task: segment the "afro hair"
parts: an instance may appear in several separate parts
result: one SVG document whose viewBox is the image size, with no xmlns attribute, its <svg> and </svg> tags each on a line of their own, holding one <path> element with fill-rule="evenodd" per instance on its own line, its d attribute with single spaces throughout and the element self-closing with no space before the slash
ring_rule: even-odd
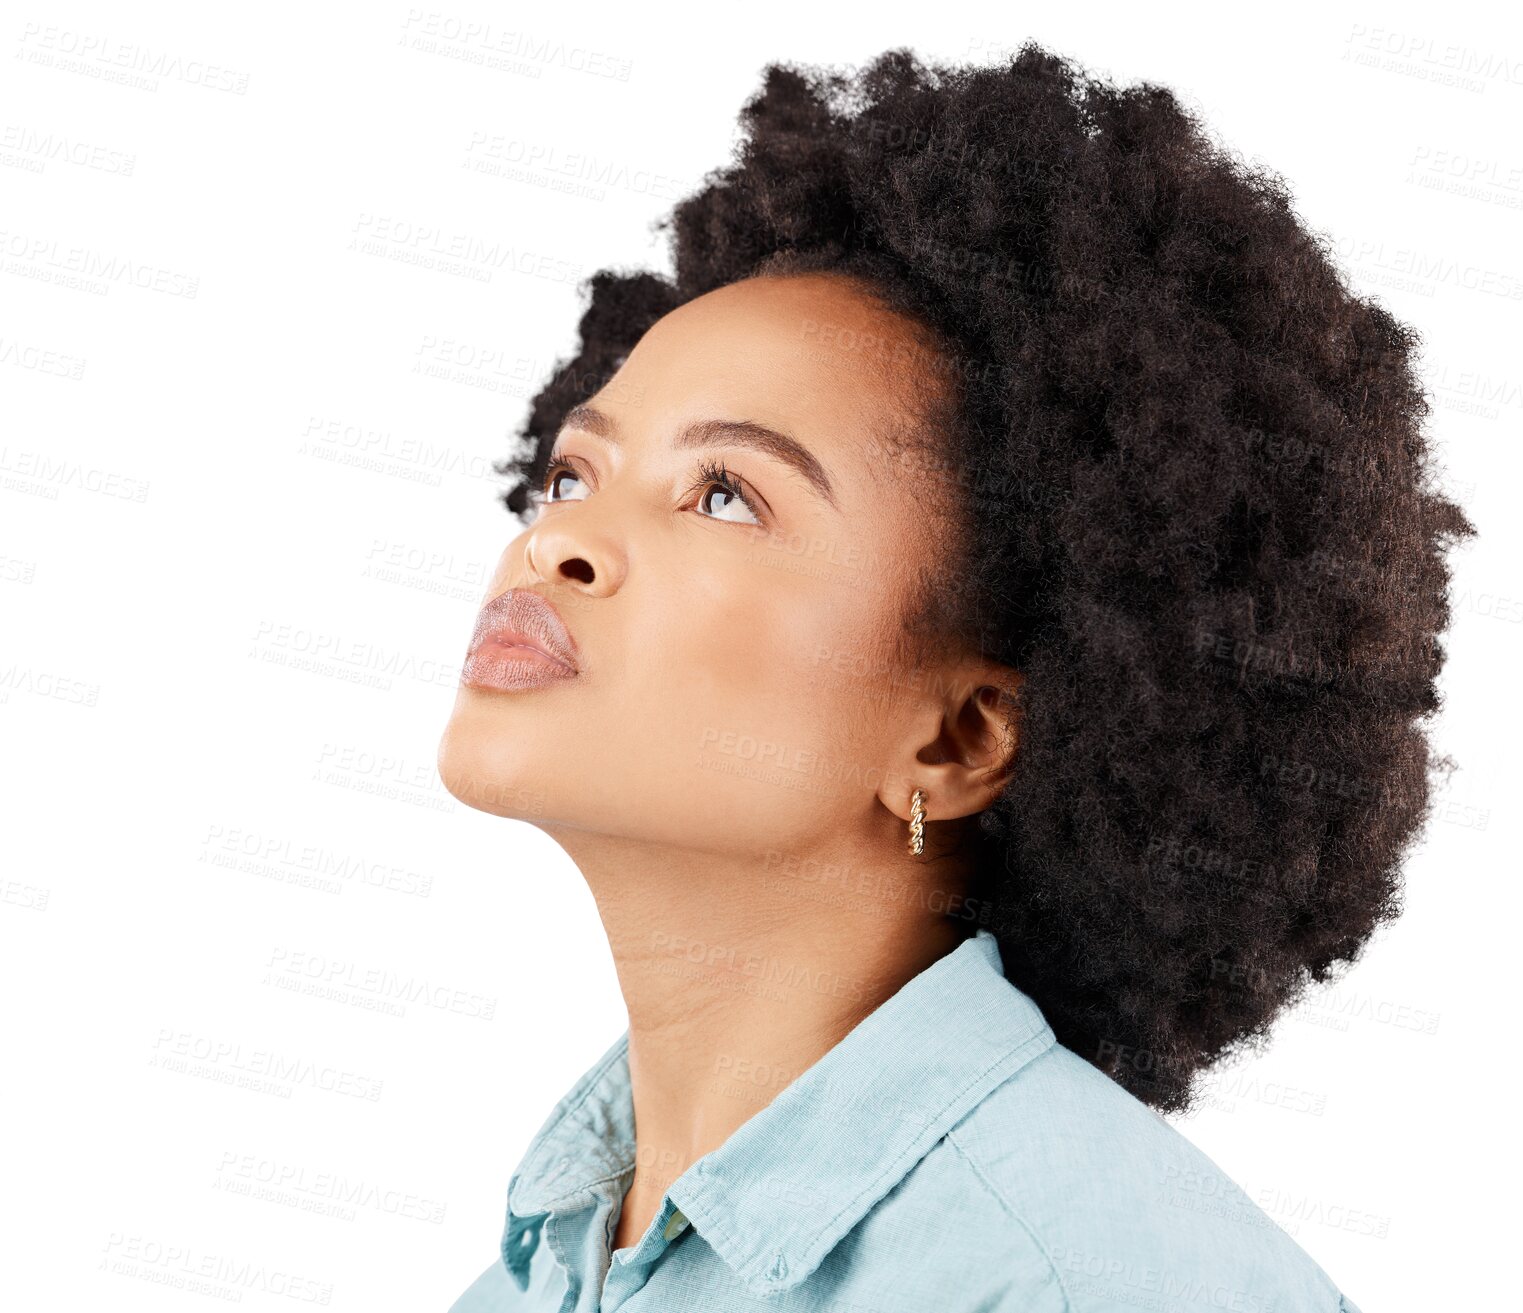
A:
<svg viewBox="0 0 1523 1313">
<path fill-rule="evenodd" d="M 643 333 L 673 307 L 740 278 L 816 270 L 843 273 L 924 328 L 953 367 L 928 434 L 954 510 L 934 597 L 905 621 L 926 645 L 956 636 L 1023 675 L 1010 714 L 1020 744 L 1001 797 L 967 826 L 979 915 L 999 939 L 1008 979 L 1039 1004 L 1059 1040 L 1160 1112 L 1188 1110 L 1206 1067 L 1262 1043 L 1275 1016 L 1356 956 L 1378 926 L 1400 914 L 1402 856 L 1427 818 L 1434 760 L 1421 721 L 1436 710 L 1449 598 L 1446 547 L 1475 533 L 1461 508 L 1440 492 L 1423 426 L 1428 407 L 1414 367 L 1416 332 L 1344 285 L 1324 240 L 1300 224 L 1282 179 L 1220 150 L 1169 89 L 1146 83 L 1120 89 L 1030 42 L 999 66 L 931 66 L 901 48 L 849 72 L 772 63 L 743 111 L 736 155 L 657 224 L 671 236 L 673 275 L 603 270 L 591 276 L 579 344 L 531 402 L 502 501 L 522 516 L 540 484 L 561 417 L 606 384 Z"/>
</svg>

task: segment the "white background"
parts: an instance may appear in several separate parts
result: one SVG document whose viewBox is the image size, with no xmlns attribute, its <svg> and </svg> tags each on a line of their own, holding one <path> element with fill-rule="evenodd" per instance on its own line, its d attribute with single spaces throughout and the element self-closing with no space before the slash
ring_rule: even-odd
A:
<svg viewBox="0 0 1523 1313">
<path fill-rule="evenodd" d="M 1213 1079 L 1210 1106 L 1179 1124 L 1371 1313 L 1490 1307 L 1515 1247 L 1515 1025 L 1517 709 L 1523 586 L 1518 579 L 1523 28 L 1488 6 L 1109 6 L 727 6 L 243 6 L 30 4 L 0 10 L 0 795 L 5 802 L 0 961 L 5 1016 L 1 1304 L 32 1309 L 290 1307 L 231 1274 L 202 1296 L 163 1283 L 205 1262 L 291 1275 L 335 1310 L 442 1310 L 496 1255 L 510 1170 L 556 1099 L 625 1025 L 596 911 L 576 870 L 539 830 L 463 808 L 439 785 L 433 759 L 487 571 L 518 527 L 495 501 L 498 460 L 532 393 L 574 339 L 579 280 L 601 266 L 669 268 L 649 226 L 730 154 L 737 112 L 769 59 L 857 64 L 896 44 L 935 59 L 990 62 L 1032 37 L 1105 76 L 1172 86 L 1233 149 L 1286 175 L 1306 223 L 1333 236 L 1349 278 L 1423 332 L 1434 441 L 1481 538 L 1457 553 L 1445 707 L 1433 734 L 1460 764 L 1408 869 L 1406 913 L 1339 986 L 1281 1023 L 1270 1053 Z M 298 992 L 313 969 L 426 978 L 457 1004 L 378 1011 L 375 991 Z M 458 242 L 492 252 L 444 270 L 408 258 Z M 139 273 L 68 287 L 70 259 Z M 347 1212 L 322 1212 L 336 1177 L 365 1192 Z M 250 1086 L 273 1054 L 295 1074 Z"/>
</svg>

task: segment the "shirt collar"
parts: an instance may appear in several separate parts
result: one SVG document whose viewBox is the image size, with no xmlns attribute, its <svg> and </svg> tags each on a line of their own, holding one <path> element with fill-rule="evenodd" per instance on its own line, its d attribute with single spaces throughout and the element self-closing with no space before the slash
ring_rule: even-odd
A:
<svg viewBox="0 0 1523 1313">
<path fill-rule="evenodd" d="M 715 1149 L 692 1164 L 666 1193 L 752 1294 L 764 1296 L 784 1291 L 806 1278 L 873 1205 L 901 1181 L 939 1139 L 995 1088 L 1056 1041 L 1036 1003 L 1005 979 L 996 937 L 983 928 L 915 976 Z M 509 1185 L 509 1216 L 502 1249 L 511 1271 L 526 1267 L 544 1214 L 573 1205 L 634 1167 L 635 1145 L 625 1032 L 559 1102 L 528 1148 Z"/>
</svg>

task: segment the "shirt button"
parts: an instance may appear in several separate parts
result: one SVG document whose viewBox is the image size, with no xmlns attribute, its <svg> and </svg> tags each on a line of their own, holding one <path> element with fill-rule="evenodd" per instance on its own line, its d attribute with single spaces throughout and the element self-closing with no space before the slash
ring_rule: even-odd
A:
<svg viewBox="0 0 1523 1313">
<path fill-rule="evenodd" d="M 679 1209 L 674 1211 L 664 1229 L 663 1234 L 663 1239 L 670 1240 L 687 1225 L 687 1219 Z"/>
</svg>

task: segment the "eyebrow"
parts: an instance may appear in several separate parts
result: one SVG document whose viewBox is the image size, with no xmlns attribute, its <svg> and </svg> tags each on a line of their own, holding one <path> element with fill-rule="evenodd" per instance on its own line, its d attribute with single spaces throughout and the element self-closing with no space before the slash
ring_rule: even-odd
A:
<svg viewBox="0 0 1523 1313">
<path fill-rule="evenodd" d="M 784 433 L 752 421 L 709 419 L 689 422 L 680 429 L 673 440 L 673 446 L 678 449 L 729 445 L 753 449 L 793 468 L 833 507 L 839 509 L 831 482 L 822 465 L 801 443 Z M 583 402 L 568 409 L 556 436 L 556 442 L 567 429 L 581 428 L 612 443 L 620 441 L 618 427 L 614 417 Z"/>
</svg>

